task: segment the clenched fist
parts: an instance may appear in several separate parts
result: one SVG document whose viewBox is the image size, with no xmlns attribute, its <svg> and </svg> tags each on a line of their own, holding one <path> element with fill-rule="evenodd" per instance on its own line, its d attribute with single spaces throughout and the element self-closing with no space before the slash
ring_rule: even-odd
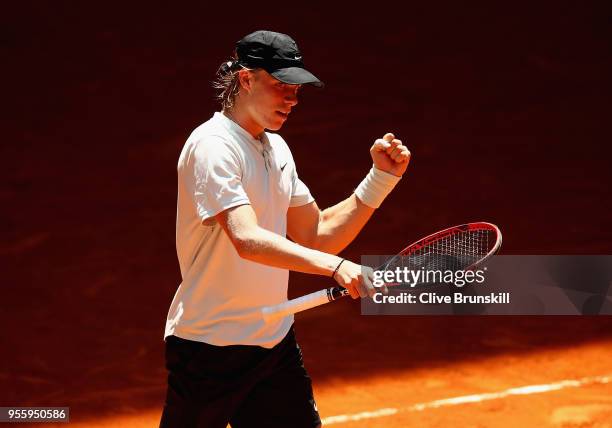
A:
<svg viewBox="0 0 612 428">
<path fill-rule="evenodd" d="M 382 139 L 377 139 L 371 147 L 370 152 L 373 162 L 377 169 L 398 176 L 402 176 L 406 170 L 410 160 L 411 154 L 407 147 L 403 145 L 401 140 L 396 139 L 393 133 L 386 133 Z"/>
</svg>

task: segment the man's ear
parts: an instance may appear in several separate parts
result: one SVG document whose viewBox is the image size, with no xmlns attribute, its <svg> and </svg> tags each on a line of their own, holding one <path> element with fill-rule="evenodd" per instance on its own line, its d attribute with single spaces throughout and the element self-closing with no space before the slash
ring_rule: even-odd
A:
<svg viewBox="0 0 612 428">
<path fill-rule="evenodd" d="M 245 69 L 241 69 L 238 73 L 238 77 L 241 87 L 245 89 L 248 92 L 250 92 L 252 83 L 254 79 L 254 77 L 253 73 L 248 70 Z"/>
</svg>

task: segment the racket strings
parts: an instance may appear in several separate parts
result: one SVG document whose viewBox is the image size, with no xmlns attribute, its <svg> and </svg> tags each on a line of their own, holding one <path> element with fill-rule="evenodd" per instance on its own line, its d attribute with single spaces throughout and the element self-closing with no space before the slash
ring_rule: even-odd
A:
<svg viewBox="0 0 612 428">
<path fill-rule="evenodd" d="M 390 262 L 385 265 L 385 270 L 394 270 L 398 267 L 402 269 L 407 268 L 411 270 L 423 269 L 429 271 L 456 271 L 463 270 L 475 264 L 487 255 L 490 249 L 490 242 L 493 232 L 489 230 L 475 229 L 477 230 L 460 231 L 441 238 L 427 244 L 408 255 L 395 256 Z"/>
</svg>

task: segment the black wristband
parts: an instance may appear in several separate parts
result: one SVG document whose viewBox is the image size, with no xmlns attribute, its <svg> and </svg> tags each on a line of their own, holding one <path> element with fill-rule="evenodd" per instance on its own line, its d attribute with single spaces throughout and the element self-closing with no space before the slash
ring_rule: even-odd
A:
<svg viewBox="0 0 612 428">
<path fill-rule="evenodd" d="M 344 259 L 341 260 L 341 261 L 335 269 L 331 277 L 334 279 L 335 279 L 335 275 L 344 261 L 346 260 Z"/>
</svg>

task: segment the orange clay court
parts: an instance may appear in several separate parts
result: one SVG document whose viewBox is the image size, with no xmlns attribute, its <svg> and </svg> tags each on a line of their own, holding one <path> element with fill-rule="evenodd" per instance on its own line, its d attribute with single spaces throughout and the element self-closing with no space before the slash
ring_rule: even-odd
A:
<svg viewBox="0 0 612 428">
<path fill-rule="evenodd" d="M 454 320 L 448 318 L 386 317 L 362 317 L 351 327 L 350 319 L 359 315 L 347 300 L 299 316 L 297 326 L 306 362 L 314 381 L 318 406 L 325 426 L 352 427 L 464 426 L 469 427 L 607 427 L 612 417 L 612 370 L 608 356 L 612 350 L 612 341 L 608 336 L 609 320 L 595 328 L 591 319 L 567 318 L 535 319 L 473 317 Z M 143 346 L 123 358 L 124 364 L 100 362 L 74 381 L 71 393 L 53 386 L 52 382 L 25 376 L 20 381 L 41 392 L 45 402 L 70 404 L 75 427 L 149 427 L 158 425 L 161 408 L 153 406 L 161 401 L 164 393 L 162 368 L 153 368 L 152 358 L 160 359 L 158 350 Z M 331 337 L 321 338 L 315 332 L 330 329 L 330 324 L 343 335 L 335 340 Z M 109 385 L 109 376 L 123 378 L 126 387 Z M 151 367 L 150 377 L 145 376 L 144 367 Z"/>
</svg>

